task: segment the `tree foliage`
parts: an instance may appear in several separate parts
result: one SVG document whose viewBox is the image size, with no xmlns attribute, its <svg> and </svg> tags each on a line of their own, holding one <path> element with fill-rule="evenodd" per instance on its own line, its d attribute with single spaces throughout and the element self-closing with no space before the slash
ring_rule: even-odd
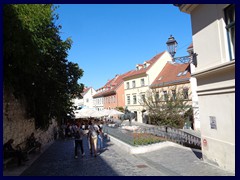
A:
<svg viewBox="0 0 240 180">
<path fill-rule="evenodd" d="M 71 111 L 71 103 L 70 99 L 75 95 L 79 95 L 83 89 L 83 84 L 78 84 L 78 80 L 83 76 L 83 70 L 78 67 L 78 64 L 72 62 L 68 62 L 67 58 L 69 49 L 70 49 L 73 41 L 69 38 L 63 41 L 60 36 L 60 32 L 61 26 L 55 25 L 55 21 L 59 18 L 55 11 L 56 7 L 50 4 L 11 4 L 7 5 L 4 5 L 4 59 L 4 87 L 12 90 L 16 98 L 18 98 L 25 102 L 27 112 L 29 117 L 35 117 L 36 127 L 47 128 L 49 124 L 49 120 L 53 118 L 61 119 L 67 113 Z"/>
<path fill-rule="evenodd" d="M 162 92 L 160 96 L 159 93 L 160 92 L 166 91 L 162 89 L 158 90 L 152 89 L 147 92 L 144 99 L 142 99 L 140 103 L 141 103 L 148 112 L 148 116 L 150 119 L 151 124 L 169 126 L 177 128 L 182 128 L 186 119 L 186 116 L 184 116 L 185 112 L 189 110 L 191 107 L 188 100 L 184 99 L 182 91 L 182 90 L 183 89 L 174 87 L 176 94 L 174 95 L 175 96 L 167 94 L 165 96 Z M 171 92 L 168 88 L 167 92 Z"/>
</svg>

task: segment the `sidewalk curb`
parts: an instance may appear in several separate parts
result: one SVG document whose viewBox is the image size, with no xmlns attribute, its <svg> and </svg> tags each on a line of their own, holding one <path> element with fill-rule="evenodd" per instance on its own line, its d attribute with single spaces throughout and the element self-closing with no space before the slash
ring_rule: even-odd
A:
<svg viewBox="0 0 240 180">
<path fill-rule="evenodd" d="M 166 141 L 149 145 L 147 145 L 136 147 L 130 145 L 110 135 L 108 135 L 111 141 L 115 144 L 121 149 L 125 151 L 130 154 L 140 154 L 149 152 L 161 149 L 166 147 L 173 146 L 174 146 L 186 149 L 191 150 L 190 148 L 186 147 L 184 147 L 175 143 L 168 141 Z"/>
</svg>

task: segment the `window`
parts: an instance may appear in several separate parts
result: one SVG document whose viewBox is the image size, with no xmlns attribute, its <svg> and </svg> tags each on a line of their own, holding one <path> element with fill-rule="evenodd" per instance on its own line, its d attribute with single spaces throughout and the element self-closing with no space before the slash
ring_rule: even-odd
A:
<svg viewBox="0 0 240 180">
<path fill-rule="evenodd" d="M 156 92 L 155 96 L 155 100 L 159 100 L 159 92 Z"/>
<path fill-rule="evenodd" d="M 145 100 L 145 94 L 141 94 L 141 98 L 144 103 Z"/>
<path fill-rule="evenodd" d="M 130 95 L 127 95 L 127 104 L 130 104 Z"/>
<path fill-rule="evenodd" d="M 133 96 L 133 104 L 137 104 L 137 100 L 136 95 L 135 93 Z"/>
<path fill-rule="evenodd" d="M 230 60 L 234 60 L 235 58 L 235 5 L 232 5 L 228 6 L 225 10 L 225 19 L 227 34 L 228 41 L 229 51 Z"/>
<path fill-rule="evenodd" d="M 176 90 L 172 90 L 172 99 L 175 100 L 176 100 Z"/>
<path fill-rule="evenodd" d="M 184 76 L 187 74 L 188 70 L 186 70 L 181 74 Z"/>
<path fill-rule="evenodd" d="M 184 89 L 183 90 L 183 97 L 185 100 L 188 99 L 188 89 L 186 88 Z"/>
<path fill-rule="evenodd" d="M 182 72 L 179 72 L 181 73 L 178 73 L 177 77 L 178 75 L 178 77 L 182 75 Z"/>
<path fill-rule="evenodd" d="M 132 81 L 132 88 L 135 88 L 135 81 Z"/>
<path fill-rule="evenodd" d="M 168 100 L 168 96 L 167 91 L 163 91 L 164 99 L 166 102 Z"/>
<path fill-rule="evenodd" d="M 127 89 L 129 89 L 129 82 L 126 83 Z"/>
<path fill-rule="evenodd" d="M 141 79 L 141 86 L 145 86 L 145 84 L 144 79 Z"/>
</svg>

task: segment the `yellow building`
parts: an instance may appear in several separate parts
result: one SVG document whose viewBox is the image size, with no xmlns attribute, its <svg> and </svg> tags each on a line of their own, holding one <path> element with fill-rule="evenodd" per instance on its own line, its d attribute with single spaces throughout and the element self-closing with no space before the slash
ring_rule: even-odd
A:
<svg viewBox="0 0 240 180">
<path fill-rule="evenodd" d="M 130 111 L 135 113 L 137 115 L 136 116 L 135 120 L 142 123 L 143 121 L 142 116 L 143 118 L 143 112 L 144 108 L 142 104 L 141 105 L 141 100 L 145 95 L 145 94 L 149 89 L 149 87 L 163 68 L 168 61 L 172 61 L 172 58 L 170 54 L 166 51 L 163 52 L 155 56 L 150 60 L 146 61 L 142 64 L 137 64 L 136 66 L 136 70 L 132 71 L 130 74 L 123 78 L 124 82 L 124 87 L 125 105 Z"/>
</svg>

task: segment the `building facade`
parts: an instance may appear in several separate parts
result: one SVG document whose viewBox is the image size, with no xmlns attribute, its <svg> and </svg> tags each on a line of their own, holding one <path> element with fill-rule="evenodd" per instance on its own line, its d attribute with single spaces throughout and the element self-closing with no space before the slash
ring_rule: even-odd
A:
<svg viewBox="0 0 240 180">
<path fill-rule="evenodd" d="M 124 83 L 123 78 L 128 75 L 131 71 L 121 75 L 117 75 L 112 79 L 107 82 L 102 88 L 100 88 L 94 96 L 94 104 L 97 110 L 109 109 L 113 109 L 117 107 L 123 107 L 125 106 L 124 89 Z"/>
<path fill-rule="evenodd" d="M 177 4 L 177 5 L 181 11 L 190 14 L 191 18 L 193 44 L 195 53 L 197 53 L 197 66 L 194 73 L 192 74 L 197 80 L 197 89 L 199 104 L 199 109 L 201 125 L 202 151 L 204 161 L 217 165 L 227 170 L 234 171 L 235 173 L 235 5 L 225 4 Z"/>
<path fill-rule="evenodd" d="M 178 101 L 183 100 L 185 105 L 183 106 L 187 108 L 184 112 L 179 112 L 183 115 L 188 109 L 192 108 L 192 99 L 191 80 L 190 63 L 179 64 L 179 63 L 168 62 L 164 67 L 163 69 L 158 75 L 154 81 L 150 86 L 151 90 L 154 90 L 154 95 L 157 99 L 161 98 L 161 101 L 166 101 L 170 99 L 174 100 L 175 99 Z M 191 124 L 189 125 L 191 129 L 195 129 L 195 122 L 193 118 L 189 119 Z"/>
<path fill-rule="evenodd" d="M 155 79 L 156 77 L 163 68 L 168 61 L 172 61 L 172 58 L 170 54 L 166 51 L 163 52 L 155 56 L 150 60 L 146 61 L 142 64 L 137 64 L 136 66 L 136 70 L 131 71 L 127 76 L 123 78 L 124 82 L 124 87 L 125 105 L 130 111 L 135 113 L 137 115 L 136 116 L 135 120 L 142 123 L 143 121 L 143 113 L 145 109 L 141 100 L 145 98 L 145 94 L 149 89 L 149 87 Z"/>
<path fill-rule="evenodd" d="M 93 96 L 97 93 L 96 92 L 92 87 L 86 87 L 83 91 L 82 95 L 83 99 L 83 106 L 89 108 L 94 108 Z"/>
</svg>

